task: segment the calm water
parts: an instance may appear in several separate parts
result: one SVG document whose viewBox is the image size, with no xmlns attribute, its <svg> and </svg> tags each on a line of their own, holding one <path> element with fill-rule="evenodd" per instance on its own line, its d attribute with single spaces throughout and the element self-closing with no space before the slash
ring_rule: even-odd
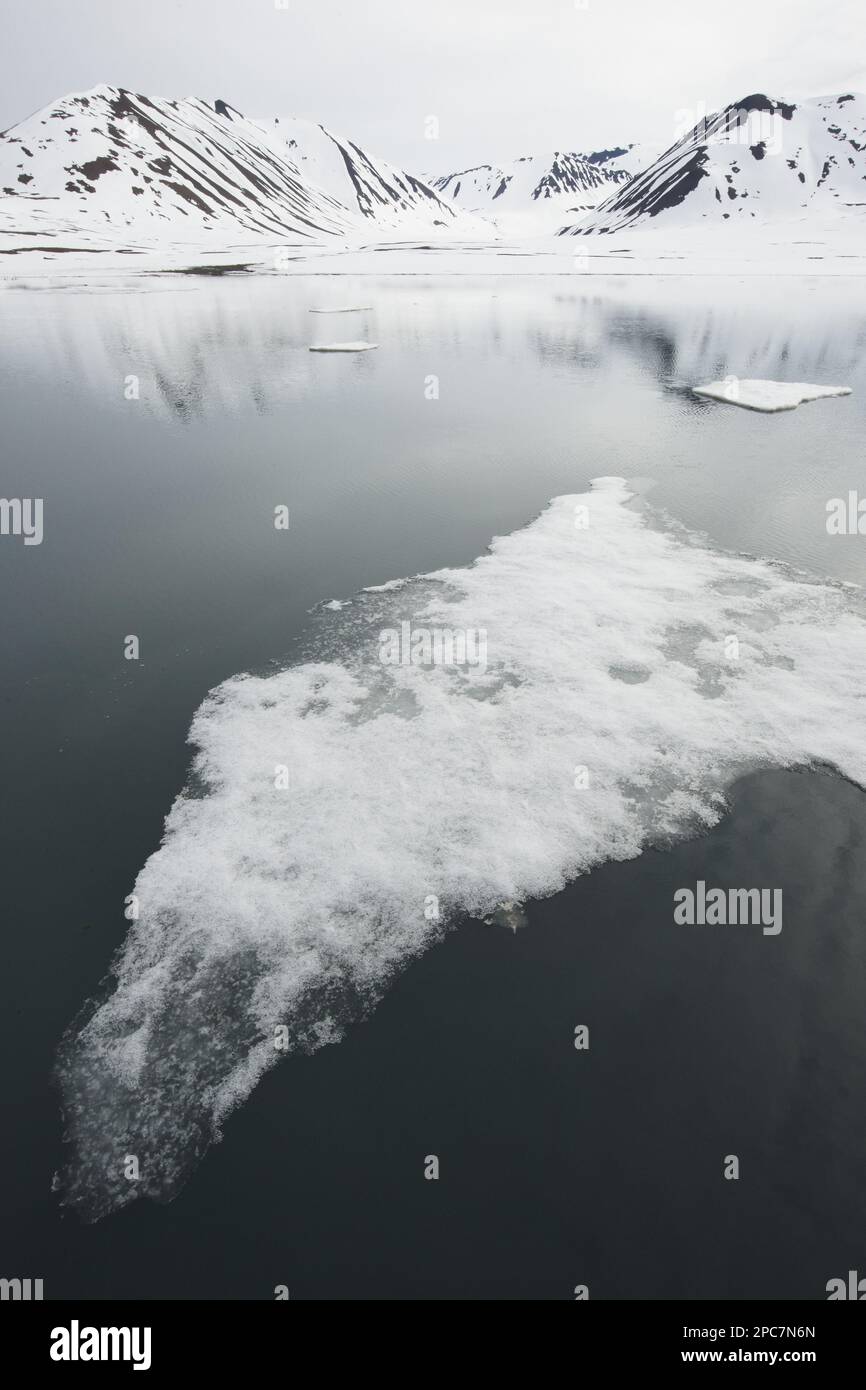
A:
<svg viewBox="0 0 866 1390">
<path fill-rule="evenodd" d="M 142 280 L 119 291 L 6 291 L 0 321 L 5 495 L 44 497 L 45 540 L 38 548 L 2 539 L 6 962 L 2 977 L 4 1275 L 44 1277 L 49 1296 L 266 1297 L 282 1282 L 298 1297 L 565 1297 L 582 1281 L 595 1297 L 822 1297 L 826 1280 L 862 1264 L 866 1219 L 860 1171 L 864 1141 L 864 796 L 831 777 L 765 773 L 737 787 L 732 815 L 707 838 L 599 871 L 529 911 L 522 931 L 468 924 L 404 973 L 375 1014 L 338 1046 L 282 1065 L 262 1082 L 173 1205 L 139 1204 L 92 1227 L 60 1212 L 49 1186 L 62 1157 L 58 1099 L 49 1079 L 59 1037 L 98 984 L 124 931 L 123 902 L 187 773 L 189 719 L 208 689 L 229 675 L 290 653 L 313 605 L 395 577 L 473 560 L 494 535 L 521 527 L 551 498 L 607 473 L 630 477 L 676 520 L 715 542 L 848 582 L 866 582 L 864 538 L 826 535 L 825 502 L 864 484 L 866 294 L 849 282 L 598 282 L 583 296 L 566 280 L 366 280 Z M 684 937 L 669 921 L 672 883 L 779 883 L 793 906 L 773 953 L 757 935 Z M 695 399 L 686 386 L 730 374 L 851 385 L 854 395 L 771 418 Z M 382 347 L 359 357 L 309 354 L 308 344 L 367 336 Z M 575 1021 L 592 1024 L 592 1067 L 569 1046 Z M 373 305 L 365 315 L 310 315 L 310 306 Z M 741 1154 L 741 1183 L 720 1180 L 723 1154 Z M 440 1183 L 423 1181 L 423 1156 L 441 1156 Z M 273 530 L 273 508 L 291 507 L 290 532 Z M 125 635 L 141 638 L 140 662 L 123 660 Z"/>
</svg>

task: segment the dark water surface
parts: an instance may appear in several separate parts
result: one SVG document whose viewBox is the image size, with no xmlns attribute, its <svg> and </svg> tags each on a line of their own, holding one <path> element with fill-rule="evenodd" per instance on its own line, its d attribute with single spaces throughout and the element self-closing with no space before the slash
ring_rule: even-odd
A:
<svg viewBox="0 0 866 1390">
<path fill-rule="evenodd" d="M 565 281 L 138 281 L 125 292 L 7 290 L 0 306 L 5 495 L 45 498 L 44 544 L 1 538 L 4 838 L 2 1276 L 44 1277 L 47 1296 L 268 1298 L 281 1283 L 296 1297 L 567 1298 L 579 1282 L 595 1297 L 823 1297 L 825 1282 L 865 1261 L 866 1046 L 862 1021 L 866 982 L 866 799 L 856 787 L 821 774 L 762 773 L 737 784 L 730 816 L 705 838 L 598 870 L 548 901 L 529 905 L 522 929 L 467 923 L 405 972 L 370 1019 L 311 1058 L 291 1058 L 264 1079 L 172 1205 L 138 1204 L 92 1227 L 61 1211 L 49 1187 L 62 1158 L 59 1103 L 49 1080 L 59 1038 L 103 977 L 126 926 L 122 905 L 187 774 L 189 720 L 208 689 L 229 675 L 290 653 L 313 605 L 401 575 L 472 561 L 494 536 L 525 524 L 551 498 L 607 473 L 654 480 L 652 499 L 712 541 L 855 584 L 865 581 L 864 538 L 827 536 L 825 502 L 864 484 L 866 294 L 851 283 L 595 283 L 585 296 Z M 722 886 L 770 884 L 784 889 L 785 929 L 675 927 L 670 911 L 673 888 L 700 879 Z M 729 374 L 852 385 L 855 394 L 770 418 L 695 399 L 685 387 Z M 360 358 L 309 354 L 309 343 L 363 337 L 382 345 Z M 372 314 L 318 317 L 307 309 L 327 304 L 373 304 Z M 723 1181 L 724 1155 L 740 1156 L 741 1180 Z M 125 635 L 140 636 L 141 662 L 123 660 Z M 291 506 L 290 532 L 273 530 L 273 508 Z M 440 1182 L 424 1181 L 424 1155 L 440 1156 Z M 571 1046 L 576 1024 L 590 1026 L 589 1052 Z M 123 398 L 129 375 L 138 376 L 139 400 Z"/>
</svg>

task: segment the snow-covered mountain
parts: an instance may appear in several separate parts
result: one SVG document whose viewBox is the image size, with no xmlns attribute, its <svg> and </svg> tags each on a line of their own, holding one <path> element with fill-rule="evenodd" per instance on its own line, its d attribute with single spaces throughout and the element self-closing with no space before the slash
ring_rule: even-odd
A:
<svg viewBox="0 0 866 1390">
<path fill-rule="evenodd" d="M 440 197 L 427 183 L 379 158 L 374 159 L 355 144 L 310 121 L 294 117 L 277 116 L 272 120 L 258 123 L 268 138 L 291 164 L 299 170 L 305 181 L 327 191 L 329 195 L 367 221 L 385 226 L 400 227 L 411 221 L 416 227 L 470 227 L 470 219 L 463 217 L 450 199 Z"/>
<path fill-rule="evenodd" d="M 756 93 L 701 121 L 642 172 L 583 217 L 562 228 L 562 234 L 610 233 L 661 217 L 666 227 L 783 220 L 802 215 L 804 208 L 822 217 L 834 210 L 866 209 L 866 98 L 849 93 L 790 104 Z"/>
<path fill-rule="evenodd" d="M 427 177 L 427 182 L 447 199 L 495 226 L 500 233 L 519 235 L 540 234 L 559 231 L 570 214 L 582 215 L 610 197 L 613 192 L 650 164 L 660 153 L 660 148 L 641 144 L 631 144 L 586 152 L 554 152 L 520 157 L 505 164 L 485 164 L 454 173 Z"/>
<path fill-rule="evenodd" d="M 840 229 L 840 212 L 856 244 L 866 209 L 866 97 L 849 93 L 789 103 L 754 94 L 700 121 L 660 155 L 648 144 L 531 156 L 422 180 L 312 122 L 292 117 L 248 118 L 224 101 L 158 99 L 103 85 L 85 93 L 71 94 L 0 135 L 0 261 L 24 268 L 26 256 L 123 252 L 165 259 L 169 248 L 181 256 L 211 252 L 229 265 L 251 259 L 238 248 L 257 243 L 266 262 L 274 242 L 306 244 L 313 255 L 327 247 L 401 241 L 410 252 L 434 242 L 437 255 L 461 242 L 482 243 L 532 237 L 616 232 L 633 226 L 703 228 L 755 227 L 763 223 Z"/>
<path fill-rule="evenodd" d="M 506 166 L 483 165 L 460 172 L 437 177 L 431 181 L 434 187 L 444 192 L 461 205 L 475 209 L 488 207 L 497 200 L 524 205 L 541 200 L 564 197 L 594 204 L 599 190 L 610 191 L 611 184 L 624 181 L 629 175 L 618 169 L 612 169 L 610 160 L 601 155 L 595 157 L 556 152 L 551 156 L 527 156 L 519 158 Z"/>
<path fill-rule="evenodd" d="M 317 239 L 368 231 L 370 223 L 419 231 L 436 227 L 472 230 L 473 221 L 417 180 L 307 122 L 294 122 L 287 142 L 287 127 L 251 121 L 224 101 L 158 99 L 103 85 L 87 92 L 69 95 L 0 135 L 0 181 L 3 221 L 7 227 L 72 230 L 107 235 L 118 233 L 144 238 L 208 242 L 212 233 L 247 240 L 250 235 Z"/>
<path fill-rule="evenodd" d="M 458 206 L 484 218 L 504 232 L 556 231 L 571 213 L 581 213 L 594 207 L 631 176 L 617 161 L 628 157 L 626 149 L 586 156 L 572 151 L 522 157 L 504 165 L 482 165 L 454 173 L 428 178 L 431 186 Z"/>
</svg>

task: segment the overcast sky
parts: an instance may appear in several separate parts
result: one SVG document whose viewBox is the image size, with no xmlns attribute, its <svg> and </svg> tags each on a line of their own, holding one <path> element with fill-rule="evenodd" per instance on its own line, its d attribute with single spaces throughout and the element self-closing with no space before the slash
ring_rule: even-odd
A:
<svg viewBox="0 0 866 1390">
<path fill-rule="evenodd" d="M 866 65 L 863 0 L 725 0 L 717 4 L 687 0 L 384 0 L 147 0 L 134 6 L 121 0 L 34 0 L 27 4 L 1 0 L 5 14 L 0 130 L 63 95 L 104 83 L 162 96 L 222 97 L 248 115 L 267 118 L 279 113 L 312 117 L 415 172 L 450 172 L 465 165 L 550 149 L 587 149 L 637 140 L 670 143 L 685 111 L 708 111 L 757 90 L 789 100 L 805 94 L 843 90 Z M 424 138 L 432 115 L 438 121 L 439 139 Z"/>
</svg>

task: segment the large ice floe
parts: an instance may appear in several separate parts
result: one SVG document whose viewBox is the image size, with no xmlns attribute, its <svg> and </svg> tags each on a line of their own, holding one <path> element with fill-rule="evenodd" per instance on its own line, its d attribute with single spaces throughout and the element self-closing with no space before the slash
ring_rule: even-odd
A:
<svg viewBox="0 0 866 1390">
<path fill-rule="evenodd" d="M 793 383 L 759 379 L 744 379 L 730 376 L 723 380 L 692 388 L 696 395 L 741 406 L 747 409 L 769 413 L 795 409 L 799 404 L 827 398 L 851 395 L 851 388 L 842 386 L 825 386 L 806 383 Z"/>
<path fill-rule="evenodd" d="M 475 564 L 385 585 L 316 615 L 307 661 L 264 675 L 237 675 L 209 693 L 193 719 L 189 740 L 196 750 L 191 780 L 169 812 L 163 841 L 133 885 L 141 909 L 115 962 L 111 990 L 84 1013 L 62 1047 L 59 1065 L 70 1149 L 68 1165 L 56 1180 L 63 1199 L 91 1221 L 141 1195 L 169 1200 L 263 1073 L 291 1050 L 310 1050 L 339 1039 L 347 1024 L 374 1006 L 398 970 L 465 915 L 487 916 L 555 891 L 594 866 L 704 830 L 724 814 L 726 789 L 739 774 L 764 766 L 828 766 L 866 785 L 866 632 L 860 590 L 801 577 L 768 562 L 718 552 L 636 508 L 623 479 L 602 478 L 588 494 L 558 497 L 526 528 L 497 540 Z M 380 634 L 409 622 L 416 628 L 485 633 L 485 665 L 382 663 Z M 139 1158 L 139 1181 L 126 1178 L 126 1156 Z"/>
</svg>

